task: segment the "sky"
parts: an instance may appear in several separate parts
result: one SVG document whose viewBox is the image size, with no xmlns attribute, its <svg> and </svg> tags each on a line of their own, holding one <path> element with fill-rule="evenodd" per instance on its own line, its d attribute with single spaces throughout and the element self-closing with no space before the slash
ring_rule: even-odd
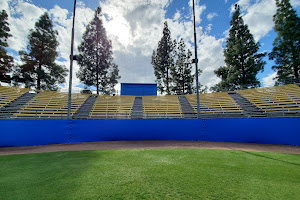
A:
<svg viewBox="0 0 300 200">
<path fill-rule="evenodd" d="M 156 79 L 151 62 L 152 53 L 162 36 L 163 23 L 167 21 L 171 34 L 171 40 L 183 38 L 187 47 L 194 52 L 193 24 L 192 15 L 192 0 L 81 0 L 76 3 L 74 54 L 78 53 L 77 47 L 80 43 L 87 24 L 93 19 L 95 9 L 100 5 L 103 15 L 102 20 L 108 36 L 112 43 L 114 61 L 119 67 L 121 77 L 119 83 L 154 83 Z M 225 65 L 223 51 L 226 45 L 226 41 L 235 4 L 239 3 L 244 21 L 248 26 L 256 41 L 261 45 L 259 52 L 271 52 L 273 42 L 277 34 L 274 30 L 273 16 L 276 12 L 275 0 L 195 0 L 195 12 L 199 66 L 202 71 L 200 82 L 209 88 L 221 81 L 213 72 L 220 67 Z M 45 11 L 49 13 L 54 25 L 54 29 L 58 31 L 58 38 L 59 45 L 57 50 L 59 54 L 56 62 L 69 68 L 70 64 L 69 60 L 71 40 L 72 19 L 74 0 L 0 0 L 0 8 L 7 11 L 11 37 L 8 40 L 9 47 L 7 49 L 9 54 L 13 56 L 17 64 L 22 64 L 18 52 L 27 48 L 29 30 L 34 28 L 34 24 Z M 276 72 L 271 69 L 274 63 L 265 56 L 266 63 L 264 71 L 257 75 L 263 87 L 274 86 Z M 73 91 L 78 92 L 84 86 L 75 75 L 79 68 L 75 60 L 73 71 Z M 290 0 L 291 4 L 300 16 L 300 0 Z M 68 91 L 69 74 L 65 84 L 60 85 L 60 91 Z M 120 90 L 118 83 L 115 89 Z"/>
</svg>

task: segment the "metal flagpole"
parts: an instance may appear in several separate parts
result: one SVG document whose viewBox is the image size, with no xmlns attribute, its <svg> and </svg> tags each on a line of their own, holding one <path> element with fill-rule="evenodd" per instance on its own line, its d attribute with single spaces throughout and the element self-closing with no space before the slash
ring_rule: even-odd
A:
<svg viewBox="0 0 300 200">
<path fill-rule="evenodd" d="M 195 59 L 196 75 L 196 82 L 197 98 L 197 118 L 198 118 L 202 117 L 200 115 L 200 105 L 199 92 L 199 88 L 198 71 L 198 66 L 197 51 L 197 47 L 196 32 L 195 11 L 194 0 L 193 1 L 193 13 L 194 29 L 194 39 L 195 55 Z"/>
<path fill-rule="evenodd" d="M 71 43 L 71 47 L 70 64 L 70 69 L 69 74 L 70 72 L 69 79 L 69 83 L 68 100 L 68 119 L 71 119 L 71 101 L 72 85 L 72 79 L 73 63 L 73 54 L 74 38 L 74 30 L 75 16 L 76 4 L 76 0 L 74 0 L 74 4 L 73 19 L 72 32 Z"/>
</svg>

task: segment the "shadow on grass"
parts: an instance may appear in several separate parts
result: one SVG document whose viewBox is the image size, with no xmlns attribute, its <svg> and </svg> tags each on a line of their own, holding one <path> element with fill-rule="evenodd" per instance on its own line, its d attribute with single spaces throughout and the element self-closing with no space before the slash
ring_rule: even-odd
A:
<svg viewBox="0 0 300 200">
<path fill-rule="evenodd" d="M 101 155 L 106 153 L 91 151 L 75 151 L 71 152 L 56 152 L 37 154 L 15 155 L 1 156 L 0 161 L 1 165 L 0 166 L 0 199 L 71 199 L 80 199 L 78 194 L 75 193 L 82 187 L 82 183 L 86 183 L 89 179 L 84 177 L 96 161 L 103 160 L 103 155 Z"/>
<path fill-rule="evenodd" d="M 296 166 L 300 166 L 300 164 L 291 162 L 289 161 L 279 159 L 267 156 L 266 155 L 262 155 L 258 153 L 247 151 L 240 151 L 254 156 L 255 156 L 268 159 L 271 160 L 272 160 L 288 164 Z"/>
</svg>

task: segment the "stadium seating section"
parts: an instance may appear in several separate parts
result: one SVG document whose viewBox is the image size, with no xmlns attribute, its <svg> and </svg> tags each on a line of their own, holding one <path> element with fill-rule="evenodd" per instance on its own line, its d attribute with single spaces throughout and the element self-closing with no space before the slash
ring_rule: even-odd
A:
<svg viewBox="0 0 300 200">
<path fill-rule="evenodd" d="M 57 92 L 51 91 L 42 91 L 37 95 L 13 115 L 13 116 L 18 117 L 36 117 L 43 118 L 41 117 L 52 118 L 63 118 L 67 117 L 68 107 L 68 93 Z M 71 115 L 73 115 L 80 107 L 88 97 L 90 95 L 84 94 L 72 94 Z"/>
<path fill-rule="evenodd" d="M 263 117 L 270 117 L 293 116 L 300 117 L 300 89 L 299 84 L 293 84 L 289 85 L 279 86 L 233 91 L 248 103 L 260 112 L 264 113 Z M 88 105 L 87 101 L 93 97 L 93 101 L 90 105 L 86 118 L 97 119 L 110 119 L 115 118 L 126 119 L 135 118 L 131 116 L 135 103 L 135 96 L 119 96 L 99 95 L 90 96 L 90 94 L 72 94 L 72 98 L 71 115 L 81 113 L 80 108 L 84 105 Z M 18 118 L 66 118 L 68 110 L 68 93 L 49 91 L 37 91 L 37 94 L 31 97 L 23 104 L 16 108 L 14 112 L 10 113 L 9 118 L 13 119 Z M 174 95 L 156 96 L 142 96 L 142 104 L 140 108 L 141 118 L 182 118 L 188 116 L 182 110 L 183 106 L 189 106 L 195 117 L 197 112 L 197 101 L 195 93 L 181 96 Z M 242 108 L 243 105 L 235 98 L 226 92 L 200 94 L 200 107 L 202 116 L 224 117 L 249 117 Z M 18 103 L 18 99 L 21 99 L 28 94 L 29 90 L 24 88 L 0 86 L 0 115 L 10 105 L 14 105 L 14 102 Z M 187 102 L 183 105 L 182 98 Z"/>
<path fill-rule="evenodd" d="M 25 93 L 29 91 L 29 89 L 23 88 L 14 87 L 0 86 L 0 108 L 8 104 L 16 99 Z"/>
<path fill-rule="evenodd" d="M 98 96 L 92 109 L 90 113 L 90 118 L 130 118 L 131 112 L 135 97 L 133 96 L 114 96 L 104 95 L 102 96 Z"/>
<path fill-rule="evenodd" d="M 225 92 L 217 92 L 219 93 L 214 93 L 200 94 L 199 99 L 200 97 L 200 112 L 204 114 L 232 114 L 239 113 L 239 114 L 243 112 L 242 108 Z M 190 94 L 192 95 L 184 95 L 186 96 L 195 112 L 197 112 L 197 99 L 195 94 Z"/>
<path fill-rule="evenodd" d="M 167 95 L 165 96 L 144 96 L 143 98 L 143 102 L 144 118 L 182 118 L 181 106 L 180 105 L 178 98 L 178 96 Z"/>
<path fill-rule="evenodd" d="M 253 104 L 263 111 L 267 113 L 275 113 L 273 114 L 280 113 L 287 114 L 291 113 L 300 112 L 300 87 L 296 84 L 287 85 L 270 87 L 243 90 L 238 91 L 239 95 L 240 94 Z"/>
</svg>

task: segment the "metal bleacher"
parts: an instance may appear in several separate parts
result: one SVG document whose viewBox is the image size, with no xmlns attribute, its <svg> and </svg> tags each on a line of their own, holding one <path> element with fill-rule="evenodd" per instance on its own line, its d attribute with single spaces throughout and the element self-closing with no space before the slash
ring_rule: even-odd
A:
<svg viewBox="0 0 300 200">
<path fill-rule="evenodd" d="M 118 96 L 100 95 L 102 96 L 98 96 L 90 113 L 89 118 L 100 119 L 105 119 L 124 118 L 130 118 L 133 105 L 135 98 L 135 96 Z"/>
<path fill-rule="evenodd" d="M 213 117 L 243 117 L 243 109 L 229 96 L 227 92 L 218 92 L 214 93 L 200 94 L 200 108 L 201 116 L 210 118 Z M 197 113 L 197 101 L 196 94 L 187 94 L 189 95 L 185 95 L 195 112 Z"/>
<path fill-rule="evenodd" d="M 51 91 L 40 91 L 37 95 L 26 104 L 17 111 L 17 113 L 13 114 L 13 117 L 18 118 L 66 118 L 68 110 L 68 93 L 59 92 Z M 90 95 L 84 94 L 72 94 L 71 115 L 73 115 L 80 107 L 88 97 Z"/>
<path fill-rule="evenodd" d="M 197 118 L 197 100 L 195 94 L 180 95 L 150 96 L 137 97 L 133 96 L 120 96 L 98 95 L 82 94 L 74 93 L 72 97 L 71 115 L 73 119 L 137 119 L 160 118 Z M 288 85 L 260 88 L 242 90 L 230 92 L 218 92 L 214 93 L 200 94 L 200 100 L 201 118 L 205 118 L 260 117 L 284 117 L 288 116 L 295 117 L 300 117 L 300 88 L 298 83 Z M 0 86 L 0 119 L 63 119 L 67 118 L 68 106 L 68 93 L 51 91 L 38 91 L 31 93 L 29 89 L 24 88 Z"/>
<path fill-rule="evenodd" d="M 182 113 L 180 104 L 178 98 L 178 96 L 174 95 L 168 95 L 164 96 L 143 96 L 143 102 L 144 118 L 182 118 Z"/>
<path fill-rule="evenodd" d="M 300 87 L 296 84 L 291 84 L 289 85 L 277 86 L 271 87 L 259 88 L 237 91 L 237 92 L 244 97 L 253 104 L 266 113 L 268 117 L 285 116 L 300 116 Z"/>
<path fill-rule="evenodd" d="M 5 106 L 11 102 L 18 98 L 29 91 L 29 89 L 25 88 L 14 87 L 0 86 L 0 108 L 4 107 Z"/>
</svg>

